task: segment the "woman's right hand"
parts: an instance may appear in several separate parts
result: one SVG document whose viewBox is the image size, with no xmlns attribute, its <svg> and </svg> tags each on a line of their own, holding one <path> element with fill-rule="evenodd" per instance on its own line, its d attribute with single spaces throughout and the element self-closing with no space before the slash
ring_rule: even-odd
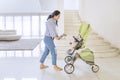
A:
<svg viewBox="0 0 120 80">
<path fill-rule="evenodd" d="M 61 35 L 62 37 L 67 36 L 67 34 L 63 34 Z"/>
<path fill-rule="evenodd" d="M 55 39 L 59 40 L 63 37 L 62 36 L 58 36 L 58 35 L 54 37 Z"/>
<path fill-rule="evenodd" d="M 54 37 L 55 39 L 59 40 L 63 37 L 68 35 L 64 34 L 60 35 L 62 36 L 58 36 L 58 35 Z"/>
</svg>

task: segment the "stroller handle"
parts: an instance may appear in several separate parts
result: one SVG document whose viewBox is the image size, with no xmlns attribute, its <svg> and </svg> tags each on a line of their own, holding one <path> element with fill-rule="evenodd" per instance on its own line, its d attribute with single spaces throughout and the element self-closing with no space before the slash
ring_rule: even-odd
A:
<svg viewBox="0 0 120 80">
<path fill-rule="evenodd" d="M 74 35 L 73 37 L 76 42 L 80 42 L 79 41 Z"/>
<path fill-rule="evenodd" d="M 81 39 L 80 40 L 78 39 L 74 36 L 73 37 L 76 42 L 83 42 L 83 38 L 80 36 Z"/>
</svg>

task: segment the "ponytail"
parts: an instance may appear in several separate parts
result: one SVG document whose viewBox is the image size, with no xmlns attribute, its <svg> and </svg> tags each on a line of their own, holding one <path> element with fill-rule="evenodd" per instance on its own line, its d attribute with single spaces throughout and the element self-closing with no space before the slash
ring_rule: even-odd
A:
<svg viewBox="0 0 120 80">
<path fill-rule="evenodd" d="M 47 19 L 47 20 L 53 17 L 52 15 L 49 15 Z"/>
</svg>

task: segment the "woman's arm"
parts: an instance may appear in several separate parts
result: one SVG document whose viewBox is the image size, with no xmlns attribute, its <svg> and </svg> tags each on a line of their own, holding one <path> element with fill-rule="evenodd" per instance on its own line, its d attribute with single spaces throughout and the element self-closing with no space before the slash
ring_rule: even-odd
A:
<svg viewBox="0 0 120 80">
<path fill-rule="evenodd" d="M 55 39 L 59 40 L 63 37 L 68 35 L 64 34 L 60 35 L 62 36 L 58 36 L 58 35 L 54 37 Z"/>
<path fill-rule="evenodd" d="M 58 40 L 59 40 L 63 37 L 61 36 L 59 36 L 57 34 L 54 38 Z"/>
</svg>

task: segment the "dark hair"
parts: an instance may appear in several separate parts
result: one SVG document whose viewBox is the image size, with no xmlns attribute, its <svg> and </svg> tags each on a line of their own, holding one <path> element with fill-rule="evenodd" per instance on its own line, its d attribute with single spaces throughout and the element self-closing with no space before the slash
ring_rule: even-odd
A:
<svg viewBox="0 0 120 80">
<path fill-rule="evenodd" d="M 54 17 L 55 16 L 59 15 L 60 13 L 60 11 L 58 10 L 56 10 L 50 14 L 47 19 L 47 20 Z M 56 25 L 57 23 L 59 21 L 56 21 Z"/>
</svg>

